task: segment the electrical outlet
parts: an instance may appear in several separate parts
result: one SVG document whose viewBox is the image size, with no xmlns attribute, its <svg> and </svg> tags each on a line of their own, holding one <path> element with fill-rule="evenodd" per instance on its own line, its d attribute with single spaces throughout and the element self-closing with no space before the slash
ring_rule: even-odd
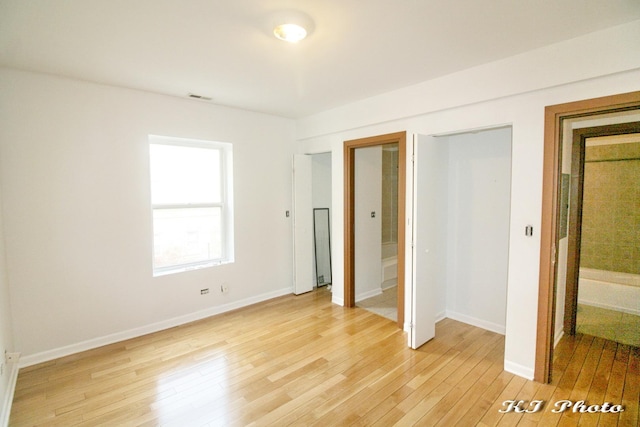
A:
<svg viewBox="0 0 640 427">
<path fill-rule="evenodd" d="M 209 288 L 204 288 L 206 289 L 201 289 L 200 292 L 201 295 L 204 295 L 209 293 Z"/>
<path fill-rule="evenodd" d="M 228 284 L 227 283 L 223 283 L 221 286 L 221 292 L 223 293 L 227 293 L 229 290 Z"/>
</svg>

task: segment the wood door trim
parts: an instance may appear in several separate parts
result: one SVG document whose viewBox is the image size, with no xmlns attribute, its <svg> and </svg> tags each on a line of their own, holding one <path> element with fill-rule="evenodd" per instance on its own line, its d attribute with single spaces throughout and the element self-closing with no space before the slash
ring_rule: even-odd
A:
<svg viewBox="0 0 640 427">
<path fill-rule="evenodd" d="M 397 299 L 398 315 L 397 323 L 400 328 L 404 327 L 405 263 L 405 234 L 406 212 L 406 131 L 346 141 L 344 143 L 344 247 L 345 260 L 344 285 L 344 307 L 355 307 L 355 231 L 354 227 L 355 219 L 355 149 L 359 148 L 385 145 L 398 143 L 398 223 L 397 264 L 398 272 Z"/>
<path fill-rule="evenodd" d="M 640 122 L 630 122 L 626 123 L 575 129 L 573 132 L 572 149 L 571 182 L 568 236 L 568 250 L 565 299 L 564 322 L 564 332 L 570 335 L 575 335 L 578 298 L 578 290 L 581 242 L 584 178 L 586 139 L 594 137 L 622 135 L 640 132 Z"/>
<path fill-rule="evenodd" d="M 562 141 L 562 122 L 566 119 L 640 108 L 640 91 L 549 106 L 545 107 L 542 208 L 540 262 L 536 348 L 534 379 L 539 382 L 548 383 L 551 379 L 551 366 L 553 355 L 555 304 L 556 253 L 554 249 L 557 238 L 558 198 Z"/>
</svg>

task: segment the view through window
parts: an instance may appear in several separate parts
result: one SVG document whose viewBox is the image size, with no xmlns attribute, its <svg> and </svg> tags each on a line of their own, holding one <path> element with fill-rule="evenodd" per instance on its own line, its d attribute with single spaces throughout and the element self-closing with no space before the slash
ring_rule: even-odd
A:
<svg viewBox="0 0 640 427">
<path fill-rule="evenodd" d="M 158 275 L 224 263 L 233 262 L 232 151 L 231 144 L 225 143 L 154 136 L 150 136 L 151 199 L 153 214 L 153 259 L 154 275 Z"/>
</svg>

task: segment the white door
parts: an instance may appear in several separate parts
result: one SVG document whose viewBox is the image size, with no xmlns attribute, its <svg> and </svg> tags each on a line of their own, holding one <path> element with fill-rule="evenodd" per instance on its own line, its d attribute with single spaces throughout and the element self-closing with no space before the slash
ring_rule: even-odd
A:
<svg viewBox="0 0 640 427">
<path fill-rule="evenodd" d="M 300 155 L 296 154 L 293 159 L 294 205 L 293 217 L 294 247 L 294 294 L 300 294 L 311 291 L 313 287 L 313 219 L 312 196 L 312 157 L 308 155 Z"/>
<path fill-rule="evenodd" d="M 414 134 L 413 143 L 413 205 L 412 226 L 413 236 L 412 279 L 410 284 L 411 316 L 409 339 L 409 346 L 415 349 L 435 337 L 437 281 L 444 266 L 444 245 L 439 244 L 439 233 L 442 229 L 442 200 L 438 200 L 441 172 L 446 165 L 442 165 L 437 140 L 433 137 Z"/>
</svg>

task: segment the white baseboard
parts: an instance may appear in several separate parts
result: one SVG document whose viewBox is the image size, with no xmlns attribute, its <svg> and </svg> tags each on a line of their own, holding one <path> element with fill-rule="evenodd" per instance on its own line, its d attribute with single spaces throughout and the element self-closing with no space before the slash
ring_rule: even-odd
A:
<svg viewBox="0 0 640 427">
<path fill-rule="evenodd" d="M 403 331 L 407 333 L 409 333 L 411 332 L 410 323 L 411 322 L 405 321 L 403 325 Z"/>
<path fill-rule="evenodd" d="M 448 318 L 475 326 L 495 332 L 505 335 L 505 328 L 500 329 L 499 325 L 492 324 L 488 322 L 486 322 L 467 316 L 461 315 L 461 314 L 449 311 L 442 311 L 437 313 L 435 317 L 435 321 L 436 323 Z M 409 321 L 411 319 L 406 319 L 408 320 L 404 324 L 404 332 L 410 332 Z"/>
<path fill-rule="evenodd" d="M 9 380 L 3 402 L 2 403 L 0 415 L 0 426 L 4 427 L 8 426 L 12 403 L 15 391 L 16 384 L 19 370 L 19 362 L 13 362 L 6 365 L 8 369 Z"/>
<path fill-rule="evenodd" d="M 357 302 L 361 301 L 365 299 L 380 295 L 382 294 L 382 288 L 378 288 L 373 290 L 361 293 L 356 295 L 355 300 Z"/>
<path fill-rule="evenodd" d="M 507 360 L 504 360 L 504 370 L 529 380 L 534 380 L 534 370 Z"/>
<path fill-rule="evenodd" d="M 446 317 L 451 319 L 465 323 L 503 335 L 507 332 L 505 326 L 479 319 L 469 316 L 448 310 L 446 310 Z"/>
<path fill-rule="evenodd" d="M 564 332 L 561 328 L 561 330 L 556 332 L 554 336 L 554 348 L 556 347 L 563 336 L 564 334 Z"/>
<path fill-rule="evenodd" d="M 332 303 L 341 306 L 345 306 L 343 298 L 336 297 L 334 294 L 332 297 Z"/>
<path fill-rule="evenodd" d="M 392 288 L 397 287 L 397 278 L 393 278 L 395 279 L 392 279 L 385 281 L 382 282 L 381 287 L 382 291 L 384 291 Z"/>
<path fill-rule="evenodd" d="M 148 334 L 206 318 L 274 298 L 292 293 L 292 288 L 286 288 L 214 307 L 140 327 L 88 340 L 62 347 L 42 352 L 21 357 L 19 367 L 25 367 L 52 360 L 69 355 Z"/>
<path fill-rule="evenodd" d="M 578 302 L 580 304 L 592 306 L 605 309 L 631 314 L 635 315 L 640 316 L 640 310 L 630 307 L 625 307 L 618 305 L 614 305 L 586 299 L 579 299 Z"/>
</svg>

